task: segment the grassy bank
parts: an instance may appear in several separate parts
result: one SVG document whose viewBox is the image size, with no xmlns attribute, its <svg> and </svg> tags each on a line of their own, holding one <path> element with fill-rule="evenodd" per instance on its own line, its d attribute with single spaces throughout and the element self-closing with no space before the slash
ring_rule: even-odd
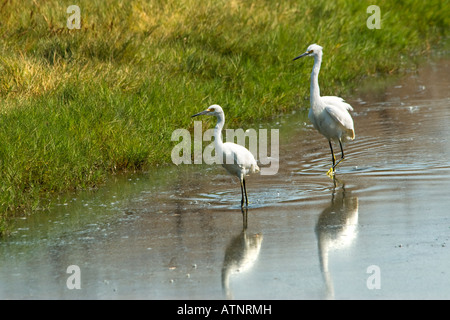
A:
<svg viewBox="0 0 450 320">
<path fill-rule="evenodd" d="M 446 1 L 312 1 L 205 1 L 183 0 L 151 1 L 31 1 L 4 1 L 0 9 L 0 234 L 6 232 L 8 216 L 20 212 L 30 212 L 45 206 L 48 198 L 60 192 L 95 187 L 102 183 L 108 174 L 123 170 L 139 170 L 170 162 L 170 151 L 176 143 L 170 141 L 172 131 L 178 128 L 192 128 L 191 115 L 214 103 L 224 106 L 229 127 L 247 127 L 296 108 L 308 106 L 309 84 L 308 80 L 312 62 L 292 63 L 293 58 L 315 42 L 324 46 L 324 59 L 320 81 L 323 95 L 347 93 L 364 78 L 396 74 L 415 68 L 418 58 L 428 54 L 447 36 L 450 24 Z M 365 8 L 376 3 L 381 9 L 381 30 L 369 30 L 365 24 L 369 15 Z M 81 10 L 81 29 L 69 30 L 66 25 L 68 5 L 77 4 Z"/>
</svg>

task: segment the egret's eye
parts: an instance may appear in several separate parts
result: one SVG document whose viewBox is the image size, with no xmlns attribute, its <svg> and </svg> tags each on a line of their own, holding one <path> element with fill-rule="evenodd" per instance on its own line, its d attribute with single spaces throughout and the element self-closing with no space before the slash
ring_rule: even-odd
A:
<svg viewBox="0 0 450 320">
<path fill-rule="evenodd" d="M 209 112 L 213 112 L 214 110 L 215 109 L 208 108 L 207 111 Z"/>
<path fill-rule="evenodd" d="M 308 52 L 309 54 L 313 53 L 313 50 L 309 50 Z"/>
</svg>

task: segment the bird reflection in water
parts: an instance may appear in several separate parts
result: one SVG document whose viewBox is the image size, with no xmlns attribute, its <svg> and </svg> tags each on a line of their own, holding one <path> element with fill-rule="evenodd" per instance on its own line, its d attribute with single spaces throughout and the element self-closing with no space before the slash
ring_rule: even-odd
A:
<svg viewBox="0 0 450 320">
<path fill-rule="evenodd" d="M 345 190 L 345 184 L 340 184 L 342 185 L 337 191 L 336 189 L 340 183 L 335 177 L 334 180 L 334 185 L 332 193 L 331 204 L 323 210 L 319 217 L 316 227 L 316 233 L 318 240 L 318 247 L 321 270 L 325 281 L 326 287 L 327 299 L 334 299 L 334 288 L 332 278 L 329 269 L 329 254 L 348 247 L 355 241 L 357 235 L 358 213 L 358 198 Z"/>
<path fill-rule="evenodd" d="M 230 287 L 230 277 L 234 274 L 240 274 L 249 270 L 254 265 L 258 258 L 263 237 L 262 234 L 255 234 L 249 235 L 247 232 L 247 226 L 248 208 L 241 208 L 243 219 L 243 229 L 237 236 L 233 237 L 226 248 L 222 270 L 222 288 L 227 299 L 234 299 Z"/>
</svg>

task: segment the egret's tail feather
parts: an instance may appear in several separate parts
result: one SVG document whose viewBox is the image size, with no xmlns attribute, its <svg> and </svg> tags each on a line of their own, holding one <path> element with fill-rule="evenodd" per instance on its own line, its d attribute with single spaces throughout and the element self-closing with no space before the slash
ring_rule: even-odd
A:
<svg viewBox="0 0 450 320">
<path fill-rule="evenodd" d="M 354 140 L 355 138 L 355 132 L 352 128 L 351 130 L 348 130 L 348 137 L 350 140 Z"/>
</svg>

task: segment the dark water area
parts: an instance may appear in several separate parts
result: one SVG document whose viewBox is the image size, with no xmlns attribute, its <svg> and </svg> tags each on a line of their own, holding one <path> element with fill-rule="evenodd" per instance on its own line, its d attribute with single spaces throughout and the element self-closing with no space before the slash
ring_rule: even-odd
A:
<svg viewBox="0 0 450 320">
<path fill-rule="evenodd" d="M 450 299 L 450 293 L 450 97 L 450 60 L 441 60 L 426 65 L 415 74 L 403 78 L 380 94 L 363 93 L 348 101 L 354 108 L 356 139 L 345 145 L 346 159 L 339 167 L 334 181 L 326 175 L 331 159 L 327 142 L 297 111 L 266 127 L 280 129 L 279 172 L 275 175 L 251 175 L 247 181 L 250 204 L 247 212 L 240 211 L 240 184 L 219 166 L 187 165 L 161 167 L 145 173 L 111 177 L 109 184 L 97 192 L 85 192 L 65 197 L 49 211 L 17 219 L 12 235 L 0 242 L 0 299 Z M 79 268 L 80 289 L 69 289 L 67 283 L 72 274 L 66 269 L 73 264 Z"/>
</svg>

